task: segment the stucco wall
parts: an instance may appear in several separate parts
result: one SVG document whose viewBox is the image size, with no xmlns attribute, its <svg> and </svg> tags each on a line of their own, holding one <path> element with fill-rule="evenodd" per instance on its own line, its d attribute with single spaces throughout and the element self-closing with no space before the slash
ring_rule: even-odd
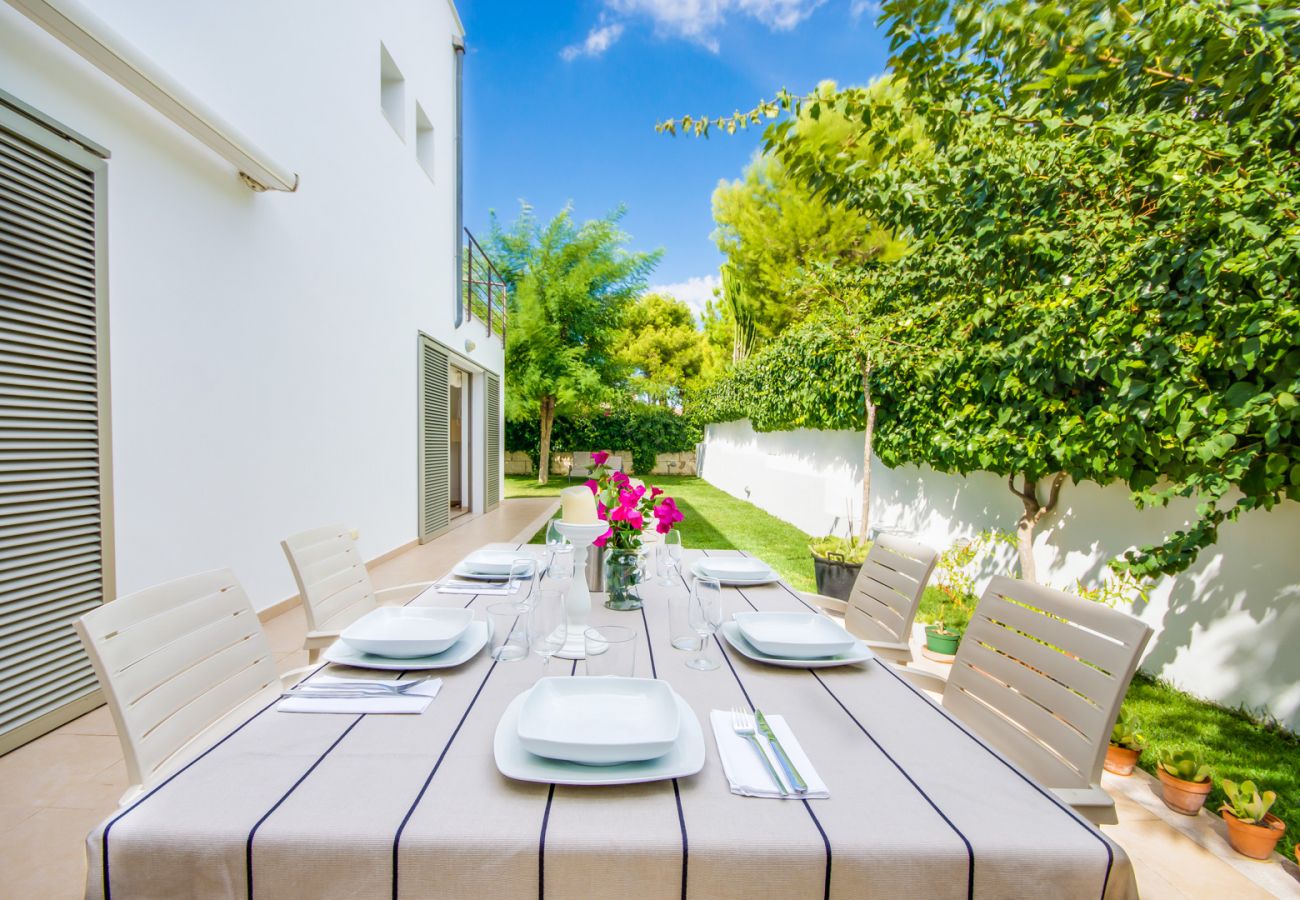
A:
<svg viewBox="0 0 1300 900">
<path fill-rule="evenodd" d="M 415 539 L 417 530 L 417 336 L 420 329 L 458 350 L 472 337 L 474 363 L 500 373 L 503 351 L 478 322 L 455 330 L 455 197 L 453 16 L 448 4 L 426 0 L 325 4 L 294 0 L 179 4 L 165 0 L 96 0 L 94 12 L 302 180 L 298 193 L 252 193 L 229 165 L 8 6 L 0 3 L 0 85 L 20 99 L 109 149 L 107 227 L 117 583 L 120 594 L 195 571 L 231 566 L 260 608 L 296 592 L 278 543 L 287 534 L 338 521 L 360 528 L 362 554 L 370 558 Z M 406 78 L 406 134 L 400 138 L 381 113 L 379 76 L 381 40 Z M 415 160 L 415 104 L 417 100 L 435 125 L 435 173 L 430 178 Z M 478 391 L 471 421 L 482 434 L 482 394 Z"/>
<path fill-rule="evenodd" d="M 1191 570 L 1159 580 L 1144 603 L 1132 610 L 1156 629 L 1142 668 L 1168 678 L 1190 692 L 1232 705 L 1264 708 L 1296 730 L 1300 724 L 1300 503 L 1286 502 L 1272 511 L 1255 511 L 1221 529 L 1219 544 L 1203 553 Z M 804 431 L 758 434 L 745 421 L 708 426 L 703 454 L 702 477 L 731 494 L 748 500 L 813 535 L 843 530 L 847 508 L 857 518 L 862 488 L 862 433 Z M 1091 584 L 1106 573 L 1106 562 L 1134 546 L 1159 540 L 1193 514 L 1193 502 L 1184 500 L 1164 509 L 1137 511 L 1123 486 L 1066 483 L 1058 511 L 1039 532 L 1035 546 L 1041 580 L 1066 588 L 1078 579 Z M 872 525 L 905 531 L 939 549 L 985 528 L 1013 529 L 1021 507 L 1002 478 L 985 473 L 962 477 L 913 466 L 889 469 L 877 460 L 872 464 Z M 1014 560 L 1008 551 L 990 561 L 979 587 L 997 570 L 1013 572 Z"/>
</svg>

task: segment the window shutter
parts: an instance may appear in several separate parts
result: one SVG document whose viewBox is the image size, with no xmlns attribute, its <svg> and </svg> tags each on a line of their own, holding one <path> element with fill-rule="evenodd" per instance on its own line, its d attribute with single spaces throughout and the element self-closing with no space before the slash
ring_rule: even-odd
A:
<svg viewBox="0 0 1300 900">
<path fill-rule="evenodd" d="M 419 392 L 420 424 L 419 471 L 420 495 L 419 537 L 421 542 L 426 542 L 446 530 L 450 524 L 449 357 L 445 350 L 427 336 L 420 335 L 420 377 Z"/>
<path fill-rule="evenodd" d="M 0 109 L 0 754 L 102 703 L 96 678 L 72 625 L 78 617 L 102 604 L 111 590 L 111 539 L 108 527 L 107 341 L 104 332 L 103 161 L 10 109 Z"/>
<path fill-rule="evenodd" d="M 501 498 L 501 462 L 502 458 L 501 445 L 501 383 L 498 377 L 489 373 L 486 377 L 486 463 L 485 467 L 486 479 L 486 508 L 490 510 L 498 506 Z"/>
</svg>

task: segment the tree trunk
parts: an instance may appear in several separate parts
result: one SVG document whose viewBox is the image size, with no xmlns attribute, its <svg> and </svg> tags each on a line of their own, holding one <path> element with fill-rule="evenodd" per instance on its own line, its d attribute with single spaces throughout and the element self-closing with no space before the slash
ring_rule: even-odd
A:
<svg viewBox="0 0 1300 900">
<path fill-rule="evenodd" d="M 1023 487 L 1018 489 L 1015 484 L 1015 474 L 1008 476 L 1009 489 L 1021 499 L 1024 510 L 1016 525 L 1017 547 L 1021 576 L 1026 581 L 1037 583 L 1037 575 L 1033 547 L 1035 527 L 1056 508 L 1061 486 L 1066 476 L 1064 472 L 1053 476 L 1046 502 L 1040 502 L 1038 498 L 1038 482 L 1022 475 Z"/>
<path fill-rule="evenodd" d="M 556 399 L 552 396 L 543 396 L 541 404 L 539 463 L 538 483 L 544 485 L 548 483 L 549 475 L 551 437 L 554 419 Z"/>
<path fill-rule="evenodd" d="M 862 379 L 864 394 L 864 402 L 865 420 L 863 489 L 860 534 L 861 539 L 865 541 L 870 533 L 870 514 L 871 482 L 874 432 L 877 410 L 872 398 L 869 382 L 872 367 L 869 361 L 863 364 Z"/>
</svg>

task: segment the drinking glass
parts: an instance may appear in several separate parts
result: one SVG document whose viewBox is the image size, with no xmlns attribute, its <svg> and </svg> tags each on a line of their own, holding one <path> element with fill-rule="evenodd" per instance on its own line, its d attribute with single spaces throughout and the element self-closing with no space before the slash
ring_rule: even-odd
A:
<svg viewBox="0 0 1300 900">
<path fill-rule="evenodd" d="M 525 604 L 511 601 L 492 604 L 486 608 L 491 636 L 491 656 L 498 661 L 506 662 L 524 659 L 528 654 L 528 641 L 527 626 L 529 607 Z"/>
<path fill-rule="evenodd" d="M 559 518 L 553 518 L 548 523 L 545 536 L 546 544 L 549 548 L 553 549 L 558 546 L 571 545 L 568 537 L 561 533 L 558 527 Z"/>
<path fill-rule="evenodd" d="M 533 591 L 538 572 L 537 560 L 530 556 L 519 556 L 512 561 L 509 577 L 507 584 L 512 594 L 519 595 L 515 601 L 525 605 L 531 603 Z"/>
<path fill-rule="evenodd" d="M 638 633 L 635 628 L 620 626 L 600 626 L 588 628 L 585 633 L 586 671 L 587 676 L 610 676 L 633 677 L 635 668 L 636 644 Z"/>
<path fill-rule="evenodd" d="M 681 563 L 683 552 L 683 546 L 680 531 L 673 530 L 663 535 L 663 542 L 659 551 L 665 555 L 665 566 L 667 570 L 665 576 L 667 584 L 671 584 L 676 580 Z"/>
<path fill-rule="evenodd" d="M 543 673 L 547 673 L 550 659 L 554 654 L 563 648 L 567 637 L 567 623 L 562 593 L 554 590 L 540 589 L 529 613 L 528 626 L 528 637 L 531 649 L 543 659 Z"/>
<path fill-rule="evenodd" d="M 556 590 L 563 595 L 567 593 L 574 577 L 575 566 L 574 559 L 575 555 L 573 545 L 558 545 L 551 547 L 547 564 L 541 580 L 542 589 Z"/>
<path fill-rule="evenodd" d="M 668 586 L 668 602 L 670 637 L 671 645 L 676 649 L 686 651 L 694 651 L 699 649 L 699 638 L 690 622 L 690 591 L 682 584 Z"/>
<path fill-rule="evenodd" d="M 695 579 L 691 593 L 689 609 L 690 623 L 699 639 L 699 655 L 686 661 L 687 666 L 696 669 L 706 671 L 718 668 L 719 664 L 713 657 L 711 650 L 711 639 L 721 625 L 722 619 L 722 593 L 719 581 L 714 578 L 700 576 Z"/>
</svg>

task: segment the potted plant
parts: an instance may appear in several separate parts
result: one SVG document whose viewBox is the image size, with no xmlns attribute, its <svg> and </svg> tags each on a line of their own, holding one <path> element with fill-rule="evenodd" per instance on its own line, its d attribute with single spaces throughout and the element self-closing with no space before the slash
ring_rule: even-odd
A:
<svg viewBox="0 0 1300 900">
<path fill-rule="evenodd" d="M 810 541 L 808 546 L 813 559 L 817 593 L 846 602 L 849 598 L 870 546 L 870 542 L 858 539 L 854 536 L 842 537 L 830 535 Z"/>
<path fill-rule="evenodd" d="M 1176 752 L 1167 751 L 1161 754 L 1157 767 L 1157 775 L 1162 784 L 1164 803 L 1175 811 L 1190 816 L 1197 815 L 1205 803 L 1212 786 L 1212 771 L 1196 751 L 1185 750 Z"/>
<path fill-rule="evenodd" d="M 961 639 L 961 632 L 948 629 L 943 619 L 938 623 L 926 626 L 925 631 L 927 649 L 933 653 L 948 656 L 954 656 Z"/>
<path fill-rule="evenodd" d="M 1227 826 L 1229 843 L 1239 853 L 1250 858 L 1262 860 L 1268 859 L 1285 831 L 1285 825 L 1279 818 L 1268 811 L 1277 798 L 1274 791 L 1259 792 L 1253 782 L 1248 780 L 1238 784 L 1226 778 L 1221 783 L 1229 801 L 1221 806 L 1220 811 Z"/>
<path fill-rule="evenodd" d="M 1145 738 L 1141 733 L 1141 723 L 1137 716 L 1126 709 L 1122 707 L 1119 716 L 1113 729 L 1103 768 L 1117 775 L 1130 776 L 1145 745 Z"/>
</svg>

